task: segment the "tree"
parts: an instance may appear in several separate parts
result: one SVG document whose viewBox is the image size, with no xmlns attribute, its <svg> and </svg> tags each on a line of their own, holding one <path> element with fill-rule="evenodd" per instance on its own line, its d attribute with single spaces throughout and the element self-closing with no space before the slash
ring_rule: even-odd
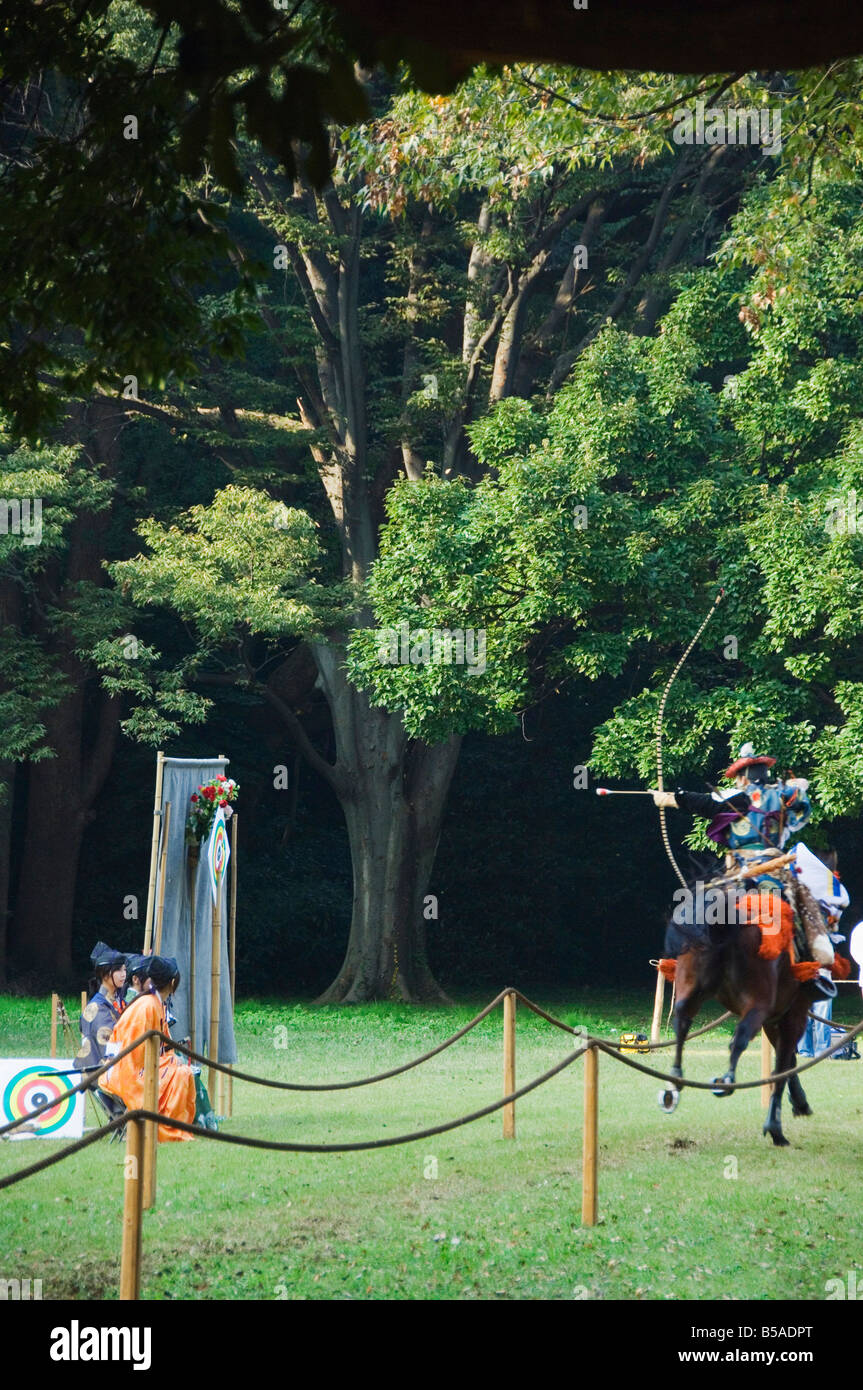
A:
<svg viewBox="0 0 863 1390">
<path fill-rule="evenodd" d="M 474 448 L 495 473 L 472 490 L 437 478 L 418 488 L 395 488 L 370 589 L 376 620 L 386 628 L 403 611 L 417 629 L 453 623 L 453 609 L 486 628 L 486 660 L 496 675 L 490 683 L 440 676 L 426 664 L 382 666 L 374 649 L 381 633 L 358 633 L 351 647 L 354 676 L 403 715 L 410 730 L 430 738 L 450 727 L 504 728 L 511 713 L 567 678 L 626 670 L 641 687 L 596 732 L 592 765 L 612 775 L 654 779 L 654 720 L 662 682 L 655 658 L 687 638 L 718 583 L 729 591 L 720 621 L 678 681 L 666 715 L 666 774 L 703 773 L 748 738 L 771 750 L 780 764 L 815 778 L 821 820 L 857 813 L 863 800 L 859 746 L 863 670 L 860 665 L 861 369 L 859 178 L 839 181 L 820 170 L 806 200 L 792 172 L 750 191 L 712 265 L 693 273 L 651 340 L 607 327 L 587 350 L 550 410 L 510 400 L 472 429 Z M 566 524 L 578 503 L 585 507 L 583 528 Z"/>
<path fill-rule="evenodd" d="M 71 970 L 70 932 L 78 859 L 84 828 L 109 767 L 116 733 L 117 707 L 75 648 L 117 617 L 118 605 L 104 589 L 100 545 L 109 514 L 111 480 L 85 464 L 76 445 L 36 450 L 8 447 L 0 462 L 3 532 L 0 536 L 0 701 L 4 716 L 0 738 L 4 816 L 0 822 L 0 961 L 5 966 L 6 919 L 9 890 L 9 840 L 14 764 L 27 763 L 27 819 L 10 942 L 19 969 L 40 969 L 50 959 L 60 979 Z M 111 430 L 104 419 L 95 424 L 90 447 L 105 447 Z"/>
<path fill-rule="evenodd" d="M 363 590 L 375 560 L 383 499 L 400 472 L 427 497 L 433 472 L 471 487 L 495 461 L 467 432 L 496 403 L 566 372 L 573 352 L 560 346 L 575 319 L 584 350 L 594 339 L 604 317 L 638 313 L 637 292 L 660 249 L 671 212 L 724 203 L 754 156 L 745 151 L 730 174 L 709 152 L 695 161 L 667 158 L 663 133 L 651 133 L 637 111 L 667 97 L 672 83 L 659 79 L 625 94 L 634 119 L 610 135 L 532 78 L 509 72 L 502 80 L 480 73 L 457 99 L 430 101 L 407 89 L 374 88 L 377 122 L 335 140 L 336 178 L 318 192 L 300 171 L 290 184 L 251 146 L 241 156 L 252 189 L 247 212 L 234 223 L 237 263 L 267 256 L 290 272 L 261 302 L 268 370 L 275 361 L 277 390 L 268 382 L 263 417 L 248 405 L 265 390 L 260 369 L 240 380 L 234 370 L 205 367 L 201 393 L 162 404 L 147 400 L 127 407 L 201 433 L 204 410 L 220 424 L 219 449 L 247 481 L 261 472 L 260 435 L 295 378 L 299 388 L 299 410 L 337 547 L 339 575 L 357 589 L 353 628 L 370 621 Z M 293 711 L 281 700 L 287 727 L 342 803 L 351 845 L 356 880 L 351 931 L 343 969 L 325 999 L 385 997 L 394 987 L 408 998 L 442 997 L 426 966 L 422 909 L 460 734 L 438 725 L 428 738 L 355 687 L 343 657 L 350 626 L 310 645 L 333 721 L 337 757 L 330 763 L 311 745 Z M 585 308 L 581 270 L 573 272 L 574 245 L 589 245 L 597 263 L 587 278 L 601 303 Z M 687 252 L 687 237 L 677 234 L 664 254 L 665 273 Z M 207 670 L 198 665 L 202 683 L 248 678 L 248 673 Z M 261 694 L 276 706 L 276 665 Z M 452 511 L 440 522 L 444 529 L 459 522 Z M 320 501 L 307 503 L 323 522 Z"/>
<path fill-rule="evenodd" d="M 377 77 L 368 81 L 374 120 L 360 129 L 329 132 L 334 178 L 316 184 L 300 158 L 290 179 L 259 148 L 253 116 L 233 158 L 250 191 L 244 208 L 210 189 L 211 201 L 223 205 L 232 261 L 195 308 L 208 325 L 235 311 L 250 268 L 270 263 L 278 272 L 256 300 L 263 330 L 242 367 L 218 365 L 207 331 L 197 384 L 120 398 L 126 416 L 148 416 L 216 455 L 240 485 L 264 486 L 324 522 L 330 584 L 343 579 L 356 591 L 352 619 L 306 635 L 333 718 L 337 758 L 325 759 L 304 732 L 294 700 L 280 700 L 286 727 L 341 799 L 355 860 L 354 913 L 345 964 L 328 998 L 381 997 L 396 987 L 408 998 L 441 997 L 425 961 L 421 909 L 461 730 L 478 720 L 509 721 L 531 696 L 537 672 L 546 691 L 571 658 L 585 674 L 618 669 L 658 620 L 639 601 L 637 622 L 624 621 L 611 581 L 640 575 L 636 543 L 622 569 L 617 551 L 644 495 L 672 535 L 700 505 L 721 506 L 690 474 L 693 461 L 716 458 L 714 409 L 696 375 L 681 377 L 673 353 L 652 355 L 652 332 L 679 290 L 683 268 L 704 261 L 748 188 L 775 173 L 755 148 L 673 147 L 669 137 L 676 103 L 700 93 L 708 101 L 809 101 L 773 80 L 734 77 L 694 86 L 660 75 L 633 80 L 598 74 L 573 91 L 548 70 L 508 70 L 498 77 L 481 71 L 453 99 L 429 99 Z M 371 600 L 398 625 L 432 615 L 448 629 L 489 621 L 508 673 L 439 672 L 406 691 L 412 672 L 368 667 L 374 651 L 358 636 L 346 665 L 345 644 L 372 621 Z M 151 738 L 174 719 L 166 705 L 190 676 L 202 687 L 251 678 L 240 662 L 229 666 L 196 629 L 197 656 L 174 674 L 139 668 L 141 705 L 128 727 Z M 644 593 L 679 604 L 681 576 L 710 574 L 697 544 L 677 567 L 646 516 L 655 573 Z M 275 709 L 286 630 L 266 633 L 267 678 L 255 686 Z M 585 490 L 596 514 L 578 554 L 560 513 Z M 393 595 L 373 570 L 386 497 L 403 474 L 388 503 L 397 541 L 383 556 Z M 488 568 L 458 585 L 458 607 L 442 591 L 461 555 Z M 690 512 L 666 504 L 667 466 L 679 467 Z M 567 450 L 587 443 L 589 468 L 560 470 Z M 427 530 L 418 567 L 407 521 L 410 511 Z M 837 87 L 829 111 L 843 121 L 851 107 Z M 573 579 L 560 584 L 553 567 L 575 557 Z M 499 444 L 514 438 L 519 467 L 510 469 Z M 665 418 L 677 408 L 689 423 L 682 435 Z M 551 509 L 543 530 L 529 513 L 539 505 Z M 545 450 L 547 415 L 560 439 Z M 312 468 L 298 464 L 298 443 L 308 446 Z M 573 368 L 584 387 L 560 390 Z M 680 333 L 674 348 L 692 355 L 694 346 Z M 445 528 L 467 525 L 466 546 Z M 517 401 L 540 390 L 549 403 Z M 505 468 L 506 487 L 486 474 Z M 297 389 L 300 419 L 289 419 Z M 179 604 L 179 589 L 159 600 Z"/>
</svg>

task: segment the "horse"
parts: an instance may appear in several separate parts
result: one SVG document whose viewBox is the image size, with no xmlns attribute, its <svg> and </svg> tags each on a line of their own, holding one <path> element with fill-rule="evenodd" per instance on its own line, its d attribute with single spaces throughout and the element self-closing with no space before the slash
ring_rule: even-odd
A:
<svg viewBox="0 0 863 1390">
<path fill-rule="evenodd" d="M 681 1079 L 683 1048 L 694 1019 L 704 1002 L 712 996 L 740 1018 L 730 1045 L 729 1067 L 723 1076 L 714 1078 L 713 1094 L 719 1098 L 730 1095 L 740 1056 L 762 1027 L 775 1049 L 778 1073 L 794 1067 L 798 1040 L 805 1029 L 806 1017 L 816 991 L 794 973 L 788 949 L 793 927 L 793 911 L 776 890 L 770 891 L 762 884 L 761 893 L 742 893 L 738 887 L 707 887 L 711 900 L 709 912 L 690 911 L 682 921 L 677 910 L 666 928 L 665 957 L 676 956 L 674 1026 L 676 1045 L 672 1075 Z M 775 1082 L 762 1132 L 770 1135 L 775 1146 L 787 1146 L 789 1142 L 782 1131 L 781 1108 L 786 1081 Z M 787 1079 L 793 1115 L 806 1116 L 813 1114 L 797 1074 Z M 660 1094 L 660 1105 L 667 1110 L 675 1110 L 679 1097 L 675 1087 Z"/>
</svg>

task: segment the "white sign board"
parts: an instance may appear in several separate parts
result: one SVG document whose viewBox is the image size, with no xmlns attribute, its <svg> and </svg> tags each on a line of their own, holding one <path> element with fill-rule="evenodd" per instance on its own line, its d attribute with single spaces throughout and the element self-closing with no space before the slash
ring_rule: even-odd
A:
<svg viewBox="0 0 863 1390">
<path fill-rule="evenodd" d="M 57 1102 L 50 1108 L 4 1137 L 25 1138 L 32 1137 L 70 1139 L 81 1138 L 83 1131 L 85 1106 L 83 1092 L 73 1093 L 71 1088 L 82 1079 L 80 1073 L 60 1074 L 71 1070 L 74 1062 L 48 1058 L 20 1058 L 16 1059 L 0 1059 L 0 1127 L 29 1115 L 48 1100 Z"/>
</svg>

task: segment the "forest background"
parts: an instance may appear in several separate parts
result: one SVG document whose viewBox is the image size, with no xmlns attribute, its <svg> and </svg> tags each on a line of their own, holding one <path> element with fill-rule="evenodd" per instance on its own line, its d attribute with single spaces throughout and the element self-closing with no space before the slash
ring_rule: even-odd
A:
<svg viewBox="0 0 863 1390">
<path fill-rule="evenodd" d="M 645 979 L 675 887 L 649 800 L 598 801 L 597 782 L 655 785 L 654 721 L 664 680 L 722 584 L 728 595 L 674 689 L 666 714 L 666 782 L 706 790 L 744 738 L 813 782 L 819 817 L 807 840 L 836 846 L 853 905 L 863 903 L 858 817 L 863 799 L 863 506 L 861 63 L 852 59 L 810 72 L 682 76 L 565 71 L 528 65 L 476 70 L 449 94 L 426 95 L 410 68 L 361 70 L 322 8 L 302 5 L 288 20 L 291 69 L 262 72 L 236 42 L 229 70 L 203 84 L 183 31 L 127 0 L 80 11 L 61 4 L 54 52 L 22 20 L 3 88 L 1 211 L 8 236 L 0 289 L 12 330 L 0 353 L 4 421 L 0 485 L 9 520 L 0 541 L 0 977 L 25 990 L 80 978 L 94 940 L 141 947 L 156 747 L 178 756 L 227 752 L 240 789 L 239 989 L 357 1000 L 399 994 L 418 1001 L 508 982 L 551 989 Z M 486 633 L 486 667 L 380 664 L 379 630 L 472 629 Z M 781 150 L 724 139 L 729 111 L 781 119 Z M 14 500 L 41 504 L 39 543 L 12 524 Z M 699 101 L 708 115 L 702 144 L 674 138 Z"/>
</svg>

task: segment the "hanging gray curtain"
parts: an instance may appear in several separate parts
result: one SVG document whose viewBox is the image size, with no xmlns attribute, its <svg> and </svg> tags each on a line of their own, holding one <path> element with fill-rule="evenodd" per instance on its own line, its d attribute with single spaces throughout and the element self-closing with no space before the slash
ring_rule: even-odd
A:
<svg viewBox="0 0 863 1390">
<path fill-rule="evenodd" d="M 172 803 L 165 866 L 165 887 L 160 954 L 177 958 L 182 980 L 172 1003 L 177 1022 L 171 1032 L 177 1040 L 190 1035 L 190 902 L 185 831 L 187 815 L 191 807 L 190 797 L 199 786 L 227 769 L 228 759 L 163 759 L 162 824 L 164 829 L 164 805 Z M 208 1053 L 210 1029 L 213 900 L 204 840 L 196 872 L 195 915 L 195 1044 L 197 1052 Z M 228 925 L 230 905 L 230 864 L 223 880 L 221 924 L 221 966 L 218 1051 L 216 1060 L 229 1064 L 237 1060 L 230 986 L 230 965 L 228 953 Z M 160 838 L 157 881 L 154 912 L 157 916 L 160 890 L 162 844 Z"/>
</svg>

